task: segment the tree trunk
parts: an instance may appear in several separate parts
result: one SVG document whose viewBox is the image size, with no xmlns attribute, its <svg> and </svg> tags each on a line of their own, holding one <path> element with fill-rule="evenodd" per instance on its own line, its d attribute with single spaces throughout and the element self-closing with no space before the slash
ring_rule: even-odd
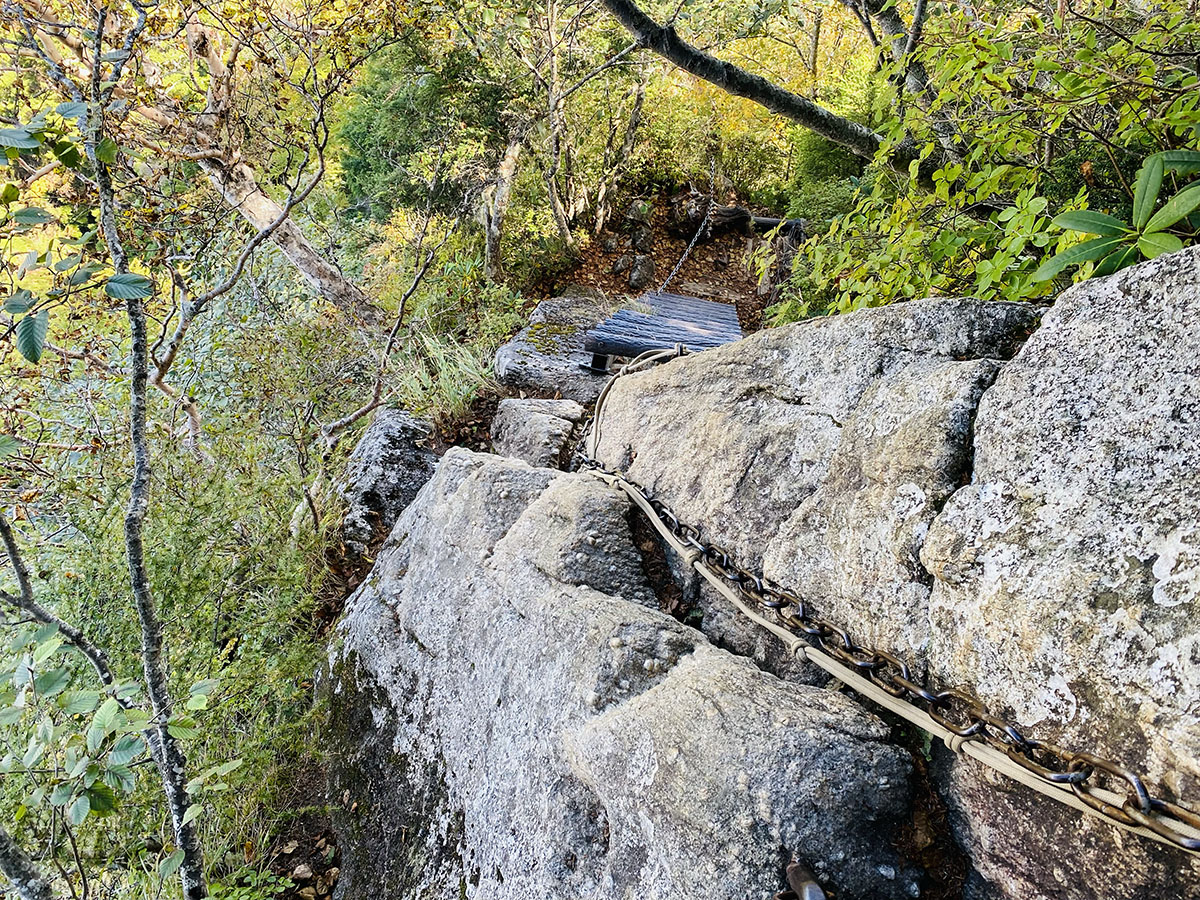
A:
<svg viewBox="0 0 1200 900">
<path fill-rule="evenodd" d="M 514 139 L 509 144 L 500 163 L 495 184 L 484 196 L 485 239 L 485 276 L 490 281 L 499 281 L 502 272 L 501 243 L 504 221 L 508 209 L 522 145 L 519 140 Z"/>
<path fill-rule="evenodd" d="M 150 499 L 151 477 L 147 427 L 149 371 L 149 348 L 144 300 L 139 295 L 126 300 L 127 317 L 130 327 L 130 432 L 133 455 L 133 473 L 124 522 L 124 536 L 132 596 L 141 629 L 141 655 L 145 684 L 153 715 L 152 727 L 157 735 L 155 760 L 161 776 L 177 844 L 184 856 L 178 871 L 184 900 L 205 900 L 208 896 L 201 845 L 196 821 L 187 819 L 192 800 L 187 792 L 187 762 L 178 740 L 167 730 L 172 708 L 163 656 L 163 632 L 153 596 L 146 559 L 143 532 Z M 97 149 L 103 130 L 103 117 L 107 98 L 101 92 L 98 69 L 94 69 L 84 150 L 95 171 L 99 210 L 99 224 L 115 273 L 126 274 L 130 268 L 118 227 L 118 208 L 109 165 L 99 158 Z M 108 8 L 99 8 L 96 33 L 101 36 Z"/>
<path fill-rule="evenodd" d="M 686 71 L 715 85 L 729 93 L 746 98 L 809 129 L 835 143 L 866 159 L 874 159 L 881 145 L 881 137 L 869 128 L 837 114 L 805 98 L 711 55 L 683 41 L 672 27 L 659 26 L 630 0 L 602 0 L 603 4 L 638 41 L 640 45 L 653 51 Z M 888 162 L 897 171 L 907 174 L 911 162 L 918 158 L 916 148 L 903 146 L 896 149 Z"/>
<path fill-rule="evenodd" d="M 376 324 L 379 320 L 379 311 L 363 291 L 316 251 L 295 223 L 289 219 L 273 232 L 271 239 L 319 294 L 338 308 L 368 324 Z M 283 209 L 259 187 L 254 172 L 247 164 L 239 162 L 229 165 L 218 159 L 200 159 L 198 163 L 227 204 L 258 229 L 266 228 L 281 215 Z"/>
<path fill-rule="evenodd" d="M 42 874 L 28 854 L 21 848 L 4 828 L 0 827 L 0 869 L 22 900 L 54 900 L 55 894 L 50 883 Z"/>
<path fill-rule="evenodd" d="M 638 130 L 641 126 L 646 88 L 646 79 L 640 75 L 635 87 L 633 103 L 618 156 L 611 160 L 606 159 L 606 168 L 610 174 L 602 182 L 597 191 L 597 206 L 594 233 L 599 235 L 607 223 L 611 209 L 609 198 L 616 191 L 620 176 L 620 168 L 634 152 Z"/>
<path fill-rule="evenodd" d="M 818 94 L 819 60 L 820 40 L 823 21 L 822 11 L 818 8 L 813 15 L 813 21 L 809 46 L 809 72 L 811 80 L 811 97 L 816 98 Z"/>
<path fill-rule="evenodd" d="M 577 246 L 570 227 L 570 221 L 560 195 L 557 181 L 563 157 L 563 97 L 560 91 L 558 59 L 558 32 L 557 25 L 558 3 L 547 2 L 545 24 L 549 48 L 548 55 L 549 70 L 546 82 L 548 109 L 547 123 L 550 133 L 550 165 L 544 173 L 552 215 L 568 251 L 574 253 Z"/>
</svg>

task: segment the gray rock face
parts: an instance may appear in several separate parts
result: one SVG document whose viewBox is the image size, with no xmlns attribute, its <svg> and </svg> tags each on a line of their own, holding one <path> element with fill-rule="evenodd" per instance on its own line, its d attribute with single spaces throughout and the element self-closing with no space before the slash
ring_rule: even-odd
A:
<svg viewBox="0 0 1200 900">
<path fill-rule="evenodd" d="M 919 661 L 939 684 L 967 684 L 999 712 L 1011 714 L 1030 736 L 1105 755 L 1141 772 L 1169 799 L 1200 797 L 1200 403 L 1200 250 L 1188 250 L 1073 289 L 1062 296 L 1035 332 L 1036 312 L 1025 307 L 956 300 L 921 301 L 773 331 L 619 381 L 601 419 L 600 458 L 627 471 L 707 537 L 783 586 L 799 591 L 816 610 L 861 639 Z M 981 900 L 1200 898 L 1200 867 L 1194 859 L 1081 816 L 935 748 L 936 770 L 956 834 L 974 866 L 967 896 Z M 748 648 L 718 608 L 712 625 L 705 630 L 772 666 L 770 645 Z"/>
<path fill-rule="evenodd" d="M 914 897 L 915 884 L 891 848 L 910 799 L 908 754 L 884 742 L 888 729 L 843 694 L 784 682 L 709 644 L 701 634 L 644 605 L 652 599 L 629 531 L 627 499 L 590 476 L 531 468 L 517 461 L 451 450 L 434 477 L 397 523 L 368 580 L 350 601 L 327 679 L 331 716 L 331 796 L 343 854 L 340 899 L 480 897 L 499 900 L 704 897 L 718 900 L 766 897 L 783 887 L 784 862 L 793 851 L 807 859 L 840 899 Z"/>
<path fill-rule="evenodd" d="M 367 567 L 374 552 L 387 536 L 398 517 L 432 476 L 438 458 L 427 446 L 431 431 L 429 424 L 398 408 L 383 407 L 378 410 L 349 457 L 345 476 L 336 489 L 347 507 L 341 530 L 345 561 L 352 572 Z"/>
<path fill-rule="evenodd" d="M 1009 709 L 1039 737 L 1110 756 L 1195 801 L 1200 790 L 1200 250 L 1189 250 L 1075 287 L 1061 296 L 1037 332 L 984 396 L 976 423 L 974 479 L 953 496 L 933 524 L 920 556 L 937 578 L 931 606 L 933 668 L 942 680 L 970 682 L 996 709 Z M 1074 861 L 1053 896 L 1064 898 L 1200 897 L 1200 863 L 1140 840 L 1124 839 L 1120 868 L 1137 877 L 1112 881 L 1112 831 L 1102 824 L 1074 820 L 1030 827 L 1041 812 L 1023 795 L 1000 800 L 977 789 L 965 774 L 952 780 L 982 877 L 979 896 L 1033 896 L 1044 871 L 1047 836 Z"/>
<path fill-rule="evenodd" d="M 598 451 L 601 461 L 618 468 L 669 501 L 682 520 L 702 525 L 705 536 L 780 584 L 801 591 L 824 613 L 885 647 L 923 653 L 929 639 L 926 613 L 931 579 L 920 567 L 916 554 L 932 517 L 969 470 L 971 419 L 979 395 L 995 375 L 998 360 L 1012 355 L 1036 322 L 1036 311 L 1024 305 L 983 303 L 967 300 L 926 300 L 762 332 L 743 341 L 673 362 L 647 373 L 618 380 L 603 411 Z M 772 642 L 766 640 L 755 658 L 766 659 Z"/>
<path fill-rule="evenodd" d="M 573 287 L 557 298 L 541 302 L 530 316 L 529 323 L 515 338 L 497 351 L 494 367 L 497 378 L 504 385 L 523 390 L 554 394 L 585 404 L 593 403 L 607 379 L 583 368 L 591 363 L 591 355 L 583 350 L 584 333 L 610 315 L 604 296 L 593 289 Z"/>
<path fill-rule="evenodd" d="M 634 257 L 629 273 L 628 283 L 632 291 L 640 291 L 649 287 L 655 278 L 656 268 L 653 257 L 644 253 L 637 253 Z"/>
<path fill-rule="evenodd" d="M 584 416 L 585 410 L 581 405 L 569 400 L 513 399 L 501 400 L 491 426 L 492 449 L 499 455 L 520 459 L 534 466 L 561 468 L 575 428 Z"/>
</svg>

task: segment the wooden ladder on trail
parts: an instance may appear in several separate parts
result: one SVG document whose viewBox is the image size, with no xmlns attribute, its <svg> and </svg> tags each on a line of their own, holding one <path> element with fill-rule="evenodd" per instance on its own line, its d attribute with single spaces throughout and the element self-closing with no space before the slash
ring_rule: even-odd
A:
<svg viewBox="0 0 1200 900">
<path fill-rule="evenodd" d="M 741 339 L 743 335 L 734 305 L 652 290 L 643 295 L 634 302 L 646 311 L 635 308 L 620 310 L 585 334 L 584 349 L 592 354 L 591 371 L 606 374 L 614 356 L 632 358 L 651 350 L 669 349 L 680 343 L 693 352 L 709 349 Z"/>
</svg>

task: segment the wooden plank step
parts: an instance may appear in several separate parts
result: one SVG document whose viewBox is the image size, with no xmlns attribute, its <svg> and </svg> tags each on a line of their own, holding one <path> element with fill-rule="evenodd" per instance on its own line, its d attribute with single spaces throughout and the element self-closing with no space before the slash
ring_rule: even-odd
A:
<svg viewBox="0 0 1200 900">
<path fill-rule="evenodd" d="M 664 292 L 649 292 L 638 298 L 641 308 L 622 309 L 585 334 L 585 349 L 593 355 L 592 370 L 603 370 L 611 356 L 634 357 L 651 350 L 666 349 L 681 344 L 694 351 L 709 349 L 741 339 L 743 335 L 738 321 L 736 308 L 732 305 Z"/>
<path fill-rule="evenodd" d="M 622 310 L 611 317 L 610 322 L 628 323 L 633 327 L 651 328 L 664 327 L 674 327 L 698 333 L 726 334 L 731 340 L 742 337 L 740 329 L 730 323 L 718 322 L 698 322 L 675 316 L 646 314 L 631 310 Z"/>
<path fill-rule="evenodd" d="M 675 295 L 652 292 L 638 298 L 656 310 L 682 313 L 691 318 L 726 320 L 736 323 L 738 321 L 736 307 L 730 304 L 707 301 Z"/>
</svg>

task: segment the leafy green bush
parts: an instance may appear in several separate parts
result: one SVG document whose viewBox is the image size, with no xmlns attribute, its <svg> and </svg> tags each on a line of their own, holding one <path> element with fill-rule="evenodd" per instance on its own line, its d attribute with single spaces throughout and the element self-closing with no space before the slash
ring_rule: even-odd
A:
<svg viewBox="0 0 1200 900">
<path fill-rule="evenodd" d="M 349 199 L 383 221 L 398 207 L 424 208 L 429 194 L 427 179 L 436 178 L 433 194 L 434 209 L 447 213 L 462 207 L 464 195 L 476 185 L 479 168 L 487 154 L 502 141 L 500 115 L 505 93 L 501 84 L 467 75 L 477 63 L 466 48 L 438 49 L 409 42 L 385 50 L 368 67 L 366 75 L 355 88 L 355 98 L 344 107 L 337 133 L 343 150 L 341 163 L 344 188 Z"/>
<path fill-rule="evenodd" d="M 1200 204 L 1200 182 L 1195 182 L 1181 189 L 1156 209 L 1166 173 L 1170 172 L 1182 177 L 1200 173 L 1200 151 L 1169 151 L 1155 154 L 1147 158 L 1140 171 L 1135 185 L 1130 221 L 1125 221 L 1101 212 L 1084 210 L 1063 213 L 1053 220 L 1058 227 L 1096 237 L 1062 251 L 1044 262 L 1032 276 L 1035 281 L 1050 280 L 1069 266 L 1097 262 L 1090 276 L 1108 275 L 1138 261 L 1140 256 L 1149 259 L 1184 248 L 1184 238 L 1194 240 L 1200 228 L 1200 217 L 1192 217 Z"/>
</svg>

